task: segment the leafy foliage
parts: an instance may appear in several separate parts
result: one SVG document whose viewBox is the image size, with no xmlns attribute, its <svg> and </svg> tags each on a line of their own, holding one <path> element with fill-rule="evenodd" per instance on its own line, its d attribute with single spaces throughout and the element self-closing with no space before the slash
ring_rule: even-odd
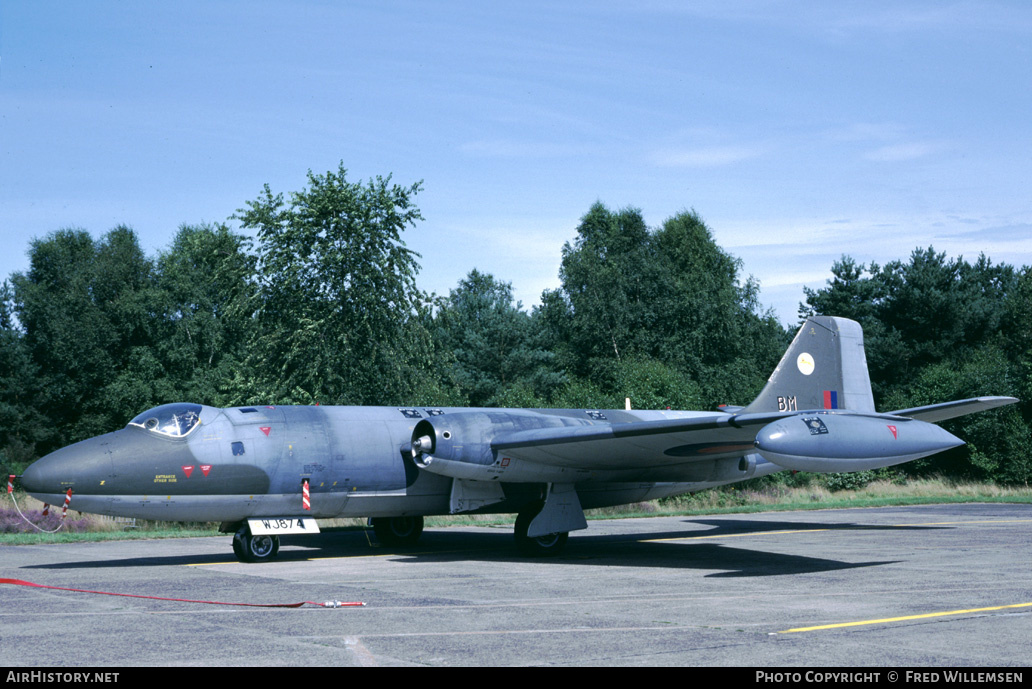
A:
<svg viewBox="0 0 1032 689">
<path fill-rule="evenodd" d="M 38 370 L 23 332 L 18 326 L 15 317 L 14 292 L 9 281 L 4 281 L 0 286 L 0 467 L 7 473 L 19 473 L 24 465 L 34 457 L 36 443 L 45 440 L 49 434 L 46 419 L 37 405 L 43 391 Z"/>
<path fill-rule="evenodd" d="M 695 212 L 684 212 L 667 220 L 658 230 L 648 230 L 637 208 L 614 212 L 597 202 L 582 220 L 574 243 L 564 245 L 560 289 L 545 293 L 539 315 L 562 365 L 574 375 L 590 379 L 621 400 L 627 393 L 626 361 L 653 361 L 666 368 L 669 373 L 682 376 L 683 394 L 648 397 L 648 405 L 664 399 L 692 399 L 708 408 L 720 403 L 746 403 L 762 386 L 764 378 L 776 364 L 789 338 L 771 314 L 758 314 L 758 287 L 754 280 L 739 281 L 740 262 L 715 245 L 709 230 Z"/>
<path fill-rule="evenodd" d="M 883 267 L 858 265 L 847 256 L 834 264 L 827 288 L 806 291 L 806 305 L 801 305 L 800 315 L 816 314 L 839 315 L 856 319 L 863 325 L 873 390 L 883 409 L 895 409 L 983 395 L 1027 396 L 1028 348 L 1029 300 L 1032 295 L 1028 267 L 1017 273 L 1011 266 L 991 263 L 983 254 L 972 264 L 960 258 L 950 259 L 931 248 L 914 250 L 908 262 L 894 261 Z M 956 477 L 999 480 L 1011 483 L 1027 483 L 1032 477 L 1032 459 L 1027 448 L 1030 437 L 1028 406 L 968 416 L 943 424 L 947 429 L 968 441 L 965 447 L 904 465 L 904 470 L 912 474 L 943 472 Z"/>
<path fill-rule="evenodd" d="M 83 230 L 62 230 L 31 244 L 29 272 L 12 276 L 15 307 L 32 363 L 43 385 L 39 387 L 36 408 L 48 416 L 47 430 L 39 440 L 44 449 L 104 432 L 139 412 L 121 407 L 111 385 L 131 367 L 133 350 L 147 346 L 154 335 L 150 307 L 154 297 L 152 289 L 152 263 L 144 256 L 133 231 L 121 225 L 96 242 Z"/>
<path fill-rule="evenodd" d="M 230 391 L 246 356 L 254 332 L 253 311 L 257 298 L 256 275 L 256 259 L 250 252 L 251 240 L 233 233 L 225 224 L 213 225 L 181 226 L 170 247 L 159 255 L 156 264 L 156 286 L 160 301 L 155 305 L 161 325 L 161 336 L 157 339 L 151 356 L 167 376 L 169 388 L 160 399 L 185 399 L 217 406 L 228 404 L 232 395 Z"/>
<path fill-rule="evenodd" d="M 876 478 L 876 473 L 873 471 L 856 471 L 858 472 L 823 474 L 823 483 L 830 491 L 834 492 L 846 490 L 856 490 L 864 488 Z"/>
<path fill-rule="evenodd" d="M 308 173 L 307 187 L 284 196 L 267 187 L 234 216 L 254 241 L 222 224 L 182 225 L 167 249 L 148 258 L 130 227 L 118 226 L 96 240 L 81 229 L 60 230 L 30 243 L 30 268 L 0 284 L 0 462 L 15 470 L 38 455 L 70 442 L 118 428 L 143 409 L 176 400 L 221 406 L 246 403 L 407 404 L 621 409 L 627 396 L 635 409 L 707 409 L 719 403 L 746 404 L 759 391 L 791 337 L 769 313 L 760 312 L 757 282 L 740 275 L 742 263 L 719 247 L 699 214 L 687 210 L 650 229 L 637 208 L 613 211 L 596 202 L 580 221 L 575 239 L 563 246 L 559 288 L 543 293 L 541 306 L 528 313 L 513 297 L 511 284 L 474 269 L 445 297 L 432 297 L 417 289 L 418 259 L 402 239 L 423 218 L 414 200 L 422 185 L 398 186 L 388 177 L 351 183 L 343 166 L 323 174 Z M 851 317 L 863 325 L 872 382 L 880 409 L 896 409 L 989 393 L 1032 399 L 1032 269 L 947 257 L 928 248 L 882 266 L 858 264 L 846 255 L 834 264 L 827 287 L 807 291 L 799 313 Z M 1032 478 L 1032 402 L 945 423 L 968 445 L 903 467 L 895 475 L 931 473 L 1025 484 Z M 825 479 L 831 487 L 867 481 L 864 473 Z M 788 484 L 813 480 L 812 476 L 783 474 L 768 480 Z"/>
<path fill-rule="evenodd" d="M 535 406 L 561 382 L 561 375 L 552 370 L 554 355 L 543 347 L 539 325 L 513 298 L 511 285 L 474 269 L 440 304 L 434 323 L 434 337 L 438 346 L 453 357 L 451 377 L 472 406 Z"/>
<path fill-rule="evenodd" d="M 413 389 L 411 381 L 434 365 L 432 349 L 423 335 L 420 314 L 429 308 L 427 296 L 416 288 L 417 255 L 405 246 L 400 233 L 423 218 L 413 202 L 421 184 L 402 187 L 381 176 L 365 184 L 348 182 L 344 166 L 323 175 L 308 174 L 309 188 L 291 194 L 289 203 L 266 186 L 261 196 L 237 212 L 243 227 L 258 230 L 258 270 L 257 337 L 247 360 L 248 378 L 244 387 L 245 398 L 255 401 L 349 404 L 401 403 Z"/>
</svg>

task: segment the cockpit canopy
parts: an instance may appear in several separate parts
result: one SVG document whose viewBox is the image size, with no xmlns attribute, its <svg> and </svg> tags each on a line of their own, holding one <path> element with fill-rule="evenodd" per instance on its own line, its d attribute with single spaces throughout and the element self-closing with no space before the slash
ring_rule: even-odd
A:
<svg viewBox="0 0 1032 689">
<path fill-rule="evenodd" d="M 201 405 L 188 403 L 173 403 L 160 406 L 149 410 L 132 419 L 129 424 L 170 437 L 176 438 L 185 436 L 200 424 Z"/>
</svg>

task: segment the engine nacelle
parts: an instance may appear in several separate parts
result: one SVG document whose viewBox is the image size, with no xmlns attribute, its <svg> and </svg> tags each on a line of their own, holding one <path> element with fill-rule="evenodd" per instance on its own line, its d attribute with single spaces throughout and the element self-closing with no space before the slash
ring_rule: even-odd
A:
<svg viewBox="0 0 1032 689">
<path fill-rule="evenodd" d="M 537 482 L 572 482 L 589 476 L 591 472 L 584 470 L 540 465 L 494 451 L 490 444 L 495 437 L 522 431 L 544 428 L 590 425 L 590 422 L 514 410 L 492 410 L 446 414 L 419 421 L 413 429 L 411 444 L 407 450 L 416 466 L 430 472 L 459 479 L 484 481 Z"/>
<path fill-rule="evenodd" d="M 755 444 L 760 456 L 786 469 L 830 473 L 866 470 L 899 464 L 943 451 L 965 443 L 938 426 L 918 420 L 901 417 L 838 413 L 814 412 L 790 416 L 768 424 L 756 435 Z"/>
</svg>

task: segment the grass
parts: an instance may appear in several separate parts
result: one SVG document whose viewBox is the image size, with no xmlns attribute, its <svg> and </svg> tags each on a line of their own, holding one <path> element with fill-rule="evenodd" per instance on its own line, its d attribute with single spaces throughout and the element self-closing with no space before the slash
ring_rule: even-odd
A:
<svg viewBox="0 0 1032 689">
<path fill-rule="evenodd" d="M 730 487 L 655 501 L 586 511 L 587 519 L 698 515 L 931 504 L 982 502 L 1032 503 L 1032 487 L 1006 487 L 982 483 L 960 483 L 941 478 L 878 480 L 856 489 L 832 491 L 820 481 L 798 486 L 771 483 L 755 488 Z M 54 534 L 36 532 L 16 533 L 0 533 L 0 545 L 15 545 L 106 540 L 172 538 L 218 535 L 218 523 L 186 524 L 137 520 L 131 528 L 125 522 L 95 515 L 81 515 L 71 510 L 66 527 Z M 516 516 L 504 514 L 430 516 L 426 520 L 426 527 L 440 527 L 470 525 L 511 527 Z M 322 530 L 365 528 L 366 519 L 319 520 Z M 25 495 L 17 495 L 18 504 L 27 515 L 38 520 L 40 504 Z M 0 525 L 19 519 L 11 506 L 2 506 L 0 510 Z"/>
<path fill-rule="evenodd" d="M 1007 487 L 982 483 L 960 483 L 941 478 L 908 480 L 904 483 L 887 480 L 876 480 L 858 489 L 833 491 L 818 482 L 803 486 L 790 486 L 770 484 L 758 489 L 739 489 L 733 486 L 717 491 L 708 491 L 692 495 L 679 496 L 644 505 L 646 515 L 690 515 L 819 509 L 832 509 L 905 505 L 986 502 L 1032 503 L 1032 487 Z"/>
<path fill-rule="evenodd" d="M 78 542 L 87 541 L 167 538 L 218 535 L 218 523 L 185 523 L 119 519 L 98 515 L 80 513 L 71 508 L 62 525 L 61 506 L 51 506 L 49 516 L 43 517 L 41 503 L 23 493 L 15 491 L 14 495 L 19 509 L 33 523 L 48 531 L 62 527 L 53 534 L 38 530 L 27 524 L 17 513 L 9 495 L 0 504 L 0 545 L 17 545 Z"/>
<path fill-rule="evenodd" d="M 869 507 L 982 502 L 1032 503 L 1032 487 L 1004 487 L 993 484 L 956 482 L 941 478 L 909 479 L 904 483 L 888 480 L 876 480 L 857 490 L 832 491 L 818 481 L 806 486 L 791 486 L 771 484 L 755 489 L 743 489 L 733 486 L 653 501 L 588 510 L 586 516 L 588 520 L 598 519 L 667 516 L 682 516 Z M 427 518 L 427 526 L 512 524 L 515 518 L 511 515 L 486 514 L 482 515 L 456 515 Z"/>
</svg>

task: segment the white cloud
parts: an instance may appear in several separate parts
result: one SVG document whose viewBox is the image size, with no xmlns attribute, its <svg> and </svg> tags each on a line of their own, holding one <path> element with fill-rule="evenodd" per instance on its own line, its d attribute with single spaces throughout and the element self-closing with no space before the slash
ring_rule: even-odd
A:
<svg viewBox="0 0 1032 689">
<path fill-rule="evenodd" d="M 573 239 L 577 220 L 527 217 L 506 222 L 486 218 L 482 225 L 473 220 L 468 224 L 439 226 L 435 235 L 439 238 L 421 237 L 409 242 L 410 247 L 422 254 L 421 269 L 418 282 L 422 289 L 446 296 L 471 269 L 491 274 L 498 280 L 511 283 L 515 299 L 528 309 L 540 303 L 542 291 L 560 286 L 558 275 L 563 243 Z M 439 241 L 446 236 L 448 241 Z"/>
<path fill-rule="evenodd" d="M 881 265 L 894 260 L 907 261 L 914 249 L 931 247 L 951 258 L 961 256 L 967 261 L 973 261 L 983 252 L 995 263 L 1006 263 L 1018 268 L 1032 263 L 1032 223 L 1020 217 L 1006 223 L 1003 218 L 961 216 L 944 214 L 889 214 L 850 218 L 810 218 L 771 220 L 714 222 L 714 238 L 720 246 L 743 261 L 742 276 L 754 275 L 761 283 L 760 302 L 773 305 L 781 322 L 794 323 L 797 304 L 804 299 L 802 287 L 823 288 L 831 275 L 831 266 L 844 255 L 852 257 L 857 263 L 869 265 L 873 262 Z M 972 229 L 972 220 L 976 220 L 978 229 Z"/>
<path fill-rule="evenodd" d="M 887 145 L 873 150 L 863 155 L 864 159 L 877 162 L 897 162 L 914 160 L 928 156 L 942 149 L 943 145 L 929 142 L 912 142 Z"/>
<path fill-rule="evenodd" d="M 655 164 L 665 167 L 713 167 L 733 164 L 762 156 L 766 151 L 760 147 L 736 146 L 711 146 L 711 147 L 671 149 L 658 151 L 653 154 L 652 159 Z"/>
<path fill-rule="evenodd" d="M 512 139 L 495 139 L 489 140 L 470 141 L 459 146 L 459 151 L 465 154 L 479 157 L 496 158 L 538 158 L 561 157 L 583 153 L 586 149 L 568 144 L 536 141 L 523 141 Z"/>
</svg>

